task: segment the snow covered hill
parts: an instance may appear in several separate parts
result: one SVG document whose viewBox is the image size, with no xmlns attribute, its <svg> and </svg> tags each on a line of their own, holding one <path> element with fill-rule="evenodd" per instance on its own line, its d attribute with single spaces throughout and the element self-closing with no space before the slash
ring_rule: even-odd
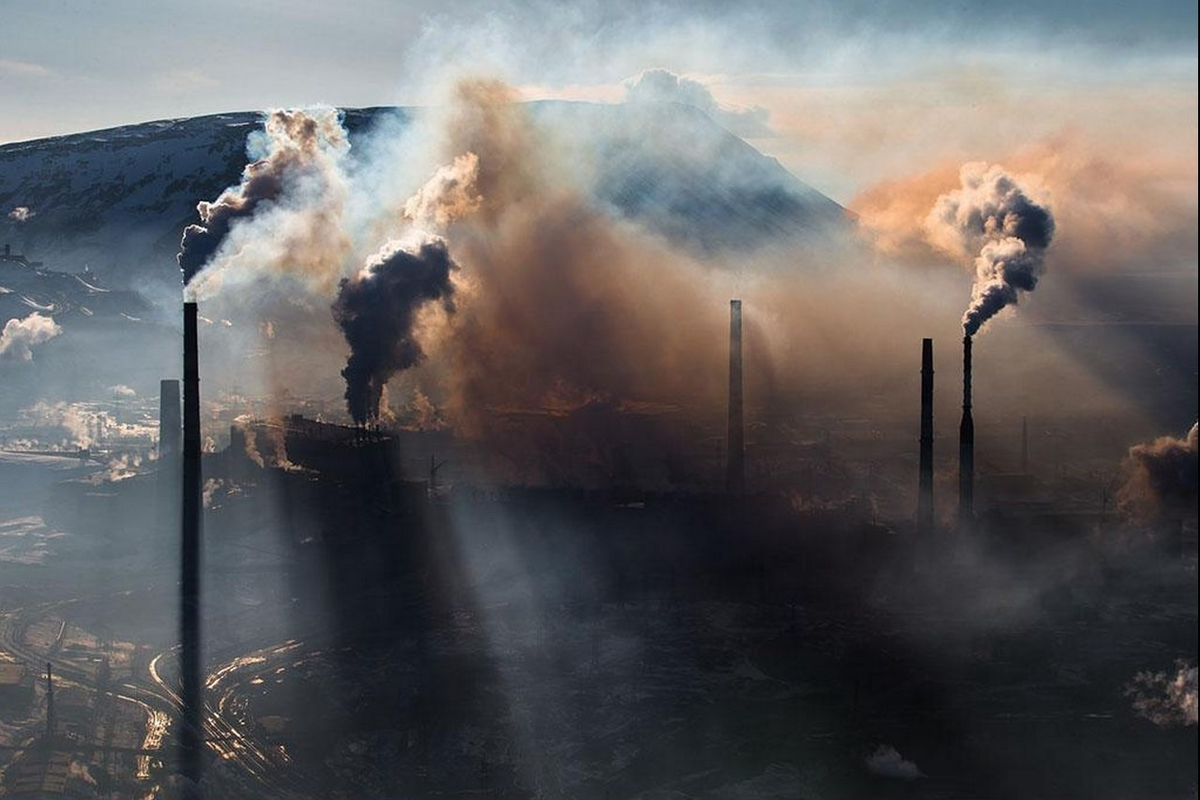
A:
<svg viewBox="0 0 1200 800">
<path fill-rule="evenodd" d="M 153 122 L 0 146 L 0 239 L 53 269 L 75 272 L 87 266 L 111 287 L 168 288 L 178 279 L 174 259 L 183 226 L 195 220 L 197 201 L 215 198 L 226 186 L 236 183 L 246 160 L 246 137 L 262 120 L 255 111 Z M 556 127 L 593 163 L 595 200 L 619 215 L 641 223 L 693 251 L 706 254 L 746 250 L 784 237 L 810 239 L 844 224 L 846 211 L 692 107 L 672 104 L 605 105 L 546 101 L 529 104 L 532 114 L 552 128 Z M 407 125 L 412 110 L 393 108 L 346 109 L 345 120 L 353 144 L 380 123 Z"/>
</svg>

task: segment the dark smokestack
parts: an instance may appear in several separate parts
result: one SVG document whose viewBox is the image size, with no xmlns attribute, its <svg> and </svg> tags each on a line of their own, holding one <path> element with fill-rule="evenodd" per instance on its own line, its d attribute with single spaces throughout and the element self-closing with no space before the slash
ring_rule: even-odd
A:
<svg viewBox="0 0 1200 800">
<path fill-rule="evenodd" d="M 165 379 L 160 381 L 159 448 L 159 459 L 162 464 L 169 463 L 181 455 L 181 429 L 180 382 L 174 379 Z"/>
<path fill-rule="evenodd" d="M 1021 473 L 1025 475 L 1029 474 L 1028 426 L 1027 416 L 1022 416 L 1021 461 Z"/>
<path fill-rule="evenodd" d="M 200 552 L 202 492 L 198 352 L 197 303 L 184 302 L 184 355 L 183 472 L 180 629 L 181 635 L 181 653 L 180 658 L 182 723 L 179 738 L 181 770 L 194 797 L 198 797 L 203 764 L 203 704 L 200 662 Z"/>
<path fill-rule="evenodd" d="M 918 531 L 923 534 L 932 531 L 934 514 L 933 497 L 933 392 L 934 380 L 933 357 L 933 339 L 924 338 L 922 345 L 921 397 L 919 476 L 919 493 L 917 513 Z"/>
<path fill-rule="evenodd" d="M 959 523 L 968 523 L 973 517 L 974 457 L 974 430 L 972 414 L 971 388 L 972 374 L 972 338 L 968 335 L 963 338 L 963 411 L 960 429 L 959 464 Z"/>
<path fill-rule="evenodd" d="M 46 669 L 47 711 L 47 747 L 51 746 L 55 737 L 56 722 L 55 717 L 54 693 L 52 669 L 52 664 L 47 661 Z"/>
<path fill-rule="evenodd" d="M 727 472 L 726 488 L 729 494 L 742 494 L 745 489 L 744 464 L 743 374 L 742 357 L 742 323 L 741 300 L 730 300 L 730 350 Z"/>
</svg>

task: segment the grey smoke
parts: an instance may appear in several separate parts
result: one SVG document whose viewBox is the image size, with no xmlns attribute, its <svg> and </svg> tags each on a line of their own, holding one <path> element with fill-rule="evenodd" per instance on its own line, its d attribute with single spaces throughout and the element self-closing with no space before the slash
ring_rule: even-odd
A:
<svg viewBox="0 0 1200 800">
<path fill-rule="evenodd" d="M 443 240 L 431 237 L 413 251 L 399 242 L 390 242 L 371 258 L 359 274 L 341 281 L 337 298 L 332 307 L 333 315 L 352 351 L 341 374 L 345 379 L 348 411 L 357 424 L 378 421 L 381 395 L 388 380 L 396 373 L 420 363 L 425 355 L 414 331 L 417 313 L 428 303 L 440 300 L 446 313 L 454 313 L 452 273 L 457 269 Z"/>
<path fill-rule="evenodd" d="M 28 362 L 32 360 L 32 348 L 45 342 L 61 334 L 63 329 L 50 317 L 34 312 L 23 318 L 10 318 L 0 332 L 0 364 L 6 361 L 21 362 Z"/>
<path fill-rule="evenodd" d="M 1167 515 L 1196 516 L 1200 472 L 1200 457 L 1198 453 L 1198 425 L 1194 423 L 1185 437 L 1163 436 L 1152 442 L 1133 446 L 1129 451 L 1127 463 L 1130 473 L 1118 496 L 1121 506 L 1134 515 L 1145 518 Z"/>
<path fill-rule="evenodd" d="M 625 98 L 627 102 L 666 102 L 686 105 L 699 109 L 716 122 L 738 136 L 750 138 L 770 136 L 772 132 L 768 125 L 769 114 L 765 108 L 734 109 L 719 104 L 708 87 L 697 80 L 676 74 L 666 69 L 657 68 L 647 70 L 626 81 L 626 93 Z"/>
<path fill-rule="evenodd" d="M 892 745 L 881 744 L 870 754 L 865 759 L 866 766 L 870 772 L 881 777 L 911 781 L 925 776 L 914 762 L 904 759 Z"/>
<path fill-rule="evenodd" d="M 287 191 L 311 176 L 319 177 L 324 185 L 331 182 L 326 174 L 330 171 L 330 154 L 344 151 L 348 146 L 338 112 L 332 108 L 319 111 L 277 110 L 270 113 L 264 121 L 264 138 L 256 141 L 265 148 L 265 156 L 244 167 L 240 184 L 223 191 L 214 202 L 201 201 L 197 207 L 202 224 L 192 224 L 185 229 L 177 258 L 186 284 L 190 282 L 211 259 L 221 246 L 238 220 L 254 216 L 261 206 L 275 203 Z"/>
<path fill-rule="evenodd" d="M 1192 726 L 1197 725 L 1197 666 L 1181 660 L 1176 663 L 1175 672 L 1140 672 L 1126 689 L 1126 695 L 1132 699 L 1134 709 L 1139 715 L 1161 727 Z"/>
<path fill-rule="evenodd" d="M 974 257 L 975 279 L 972 290 L 972 301 L 963 316 L 964 332 L 973 336 L 989 320 L 1006 307 L 1017 304 L 1020 292 L 1033 292 L 1045 268 L 1045 253 L 1053 237 L 1055 225 L 1050 209 L 1032 199 L 1029 192 L 1000 166 L 974 162 L 963 166 L 960 173 L 961 187 L 939 197 L 925 221 L 926 233 L 934 244 L 955 255 Z"/>
</svg>

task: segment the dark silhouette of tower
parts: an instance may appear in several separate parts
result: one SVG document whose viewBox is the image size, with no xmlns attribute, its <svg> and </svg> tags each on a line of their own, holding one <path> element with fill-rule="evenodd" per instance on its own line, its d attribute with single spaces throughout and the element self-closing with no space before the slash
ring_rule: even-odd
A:
<svg viewBox="0 0 1200 800">
<path fill-rule="evenodd" d="M 47 745 L 52 746 L 56 733 L 56 726 L 52 664 L 47 661 L 46 668 L 47 715 Z"/>
<path fill-rule="evenodd" d="M 742 346 L 742 319 L 741 300 L 730 300 L 730 350 L 728 427 L 727 444 L 728 448 L 727 463 L 726 489 L 729 494 L 743 494 L 745 489 L 744 464 L 743 373 Z"/>
<path fill-rule="evenodd" d="M 179 458 L 181 451 L 181 429 L 180 382 L 174 379 L 165 379 L 160 382 L 159 445 L 159 458 L 164 463 L 170 463 Z"/>
<path fill-rule="evenodd" d="M 1022 416 L 1021 461 L 1021 472 L 1024 476 L 1029 474 L 1029 460 L 1028 437 L 1028 421 L 1027 416 Z"/>
<path fill-rule="evenodd" d="M 971 386 L 972 376 L 972 338 L 968 335 L 963 338 L 963 410 L 960 428 L 959 459 L 959 509 L 958 516 L 960 524 L 964 524 L 973 519 L 974 458 L 974 430 L 972 414 Z"/>
<path fill-rule="evenodd" d="M 933 495 L 933 390 L 934 380 L 933 357 L 933 339 L 924 338 L 922 344 L 921 399 L 919 474 L 919 492 L 917 512 L 918 532 L 927 533 L 932 530 L 934 514 Z"/>
<path fill-rule="evenodd" d="M 187 791 L 194 797 L 200 797 L 199 787 L 203 768 L 203 705 L 200 648 L 200 578 L 201 494 L 202 490 L 198 351 L 197 306 L 195 302 L 184 302 L 184 361 L 181 586 L 180 630 L 181 636 L 180 666 L 181 680 L 180 698 L 182 715 L 179 743 L 182 775 L 191 783 Z"/>
</svg>

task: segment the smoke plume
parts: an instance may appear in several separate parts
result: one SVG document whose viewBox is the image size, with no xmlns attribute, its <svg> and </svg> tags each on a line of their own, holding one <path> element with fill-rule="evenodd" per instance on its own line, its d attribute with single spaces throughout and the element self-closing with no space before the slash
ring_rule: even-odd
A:
<svg viewBox="0 0 1200 800">
<path fill-rule="evenodd" d="M 954 256 L 974 256 L 975 276 L 971 303 L 963 316 L 963 328 L 968 335 L 973 335 L 1002 309 L 1018 302 L 1019 292 L 1033 292 L 1045 267 L 1045 251 L 1054 235 L 1054 221 L 1048 209 L 1031 199 L 1028 192 L 1000 166 L 975 161 L 963 166 L 960 173 L 961 188 L 940 196 L 925 221 L 926 231 L 932 243 Z"/>
<path fill-rule="evenodd" d="M 1126 511 L 1141 519 L 1178 515 L 1195 517 L 1197 508 L 1198 458 L 1198 425 L 1194 424 L 1184 439 L 1168 436 L 1161 437 L 1150 443 L 1136 445 L 1129 450 L 1127 462 L 1130 476 L 1118 494 L 1118 501 Z"/>
<path fill-rule="evenodd" d="M 7 216 L 11 220 L 21 223 L 25 222 L 37 214 L 26 206 L 16 206 L 10 210 Z"/>
<path fill-rule="evenodd" d="M 1134 710 L 1140 715 L 1161 727 L 1186 726 L 1197 726 L 1197 666 L 1181 660 L 1176 663 L 1176 670 L 1174 674 L 1163 672 L 1140 672 L 1126 689 L 1125 695 L 1132 698 Z"/>
<path fill-rule="evenodd" d="M 0 364 L 6 361 L 27 362 L 32 361 L 32 348 L 62 334 L 62 328 L 53 319 L 34 312 L 23 318 L 13 318 L 8 320 L 0 334 Z"/>
<path fill-rule="evenodd" d="M 870 772 L 881 777 L 910 781 L 925 777 L 919 768 L 914 762 L 904 759 L 898 751 L 891 745 L 881 744 L 865 759 L 866 766 Z"/>
<path fill-rule="evenodd" d="M 599 401 L 616 407 L 628 402 L 703 404 L 719 394 L 724 311 L 728 296 L 708 292 L 706 273 L 656 239 L 594 207 L 575 186 L 569 153 L 529 116 L 503 84 L 485 81 L 461 82 L 443 125 L 447 154 L 472 153 L 478 155 L 477 194 L 482 198 L 478 208 L 447 234 L 464 271 L 459 313 L 437 341 L 440 384 L 447 395 L 445 409 L 459 430 L 478 435 L 499 432 L 496 415 L 510 412 L 565 413 Z"/>
<path fill-rule="evenodd" d="M 477 210 L 483 199 L 477 189 L 479 162 L 478 156 L 473 153 L 466 153 L 455 158 L 452 163 L 438 168 L 430 179 L 410 198 L 405 202 L 403 212 L 405 217 L 421 228 L 444 228 L 453 222 Z"/>
<path fill-rule="evenodd" d="M 340 161 L 350 146 L 336 109 L 317 111 L 273 111 L 267 116 L 261 136 L 251 138 L 250 149 L 260 151 L 263 156 L 245 167 L 239 186 L 228 188 L 213 202 L 200 201 L 197 208 L 202 223 L 186 227 L 177 258 L 187 284 L 210 264 L 242 220 L 260 218 L 264 229 L 248 234 L 235 250 L 252 249 L 246 261 L 250 269 L 273 268 L 297 274 L 311 282 L 331 286 L 348 242 L 340 222 L 345 186 Z"/>
<path fill-rule="evenodd" d="M 694 107 L 739 136 L 753 138 L 773 135 L 768 125 L 769 114 L 766 109 L 758 106 L 746 109 L 729 108 L 718 103 L 708 86 L 701 82 L 661 68 L 646 70 L 626 82 L 626 102 L 640 102 L 677 103 Z"/>
<path fill-rule="evenodd" d="M 391 242 L 373 256 L 358 275 L 342 280 L 332 313 L 352 350 L 342 374 L 346 381 L 345 395 L 349 412 L 357 424 L 378 420 L 381 395 L 386 383 L 395 373 L 413 366 L 424 358 L 424 352 L 414 333 L 415 316 L 424 304 L 440 299 L 447 314 L 454 312 L 452 272 L 457 269 L 443 240 L 435 238 L 424 241 L 414 251 L 399 242 Z"/>
</svg>

